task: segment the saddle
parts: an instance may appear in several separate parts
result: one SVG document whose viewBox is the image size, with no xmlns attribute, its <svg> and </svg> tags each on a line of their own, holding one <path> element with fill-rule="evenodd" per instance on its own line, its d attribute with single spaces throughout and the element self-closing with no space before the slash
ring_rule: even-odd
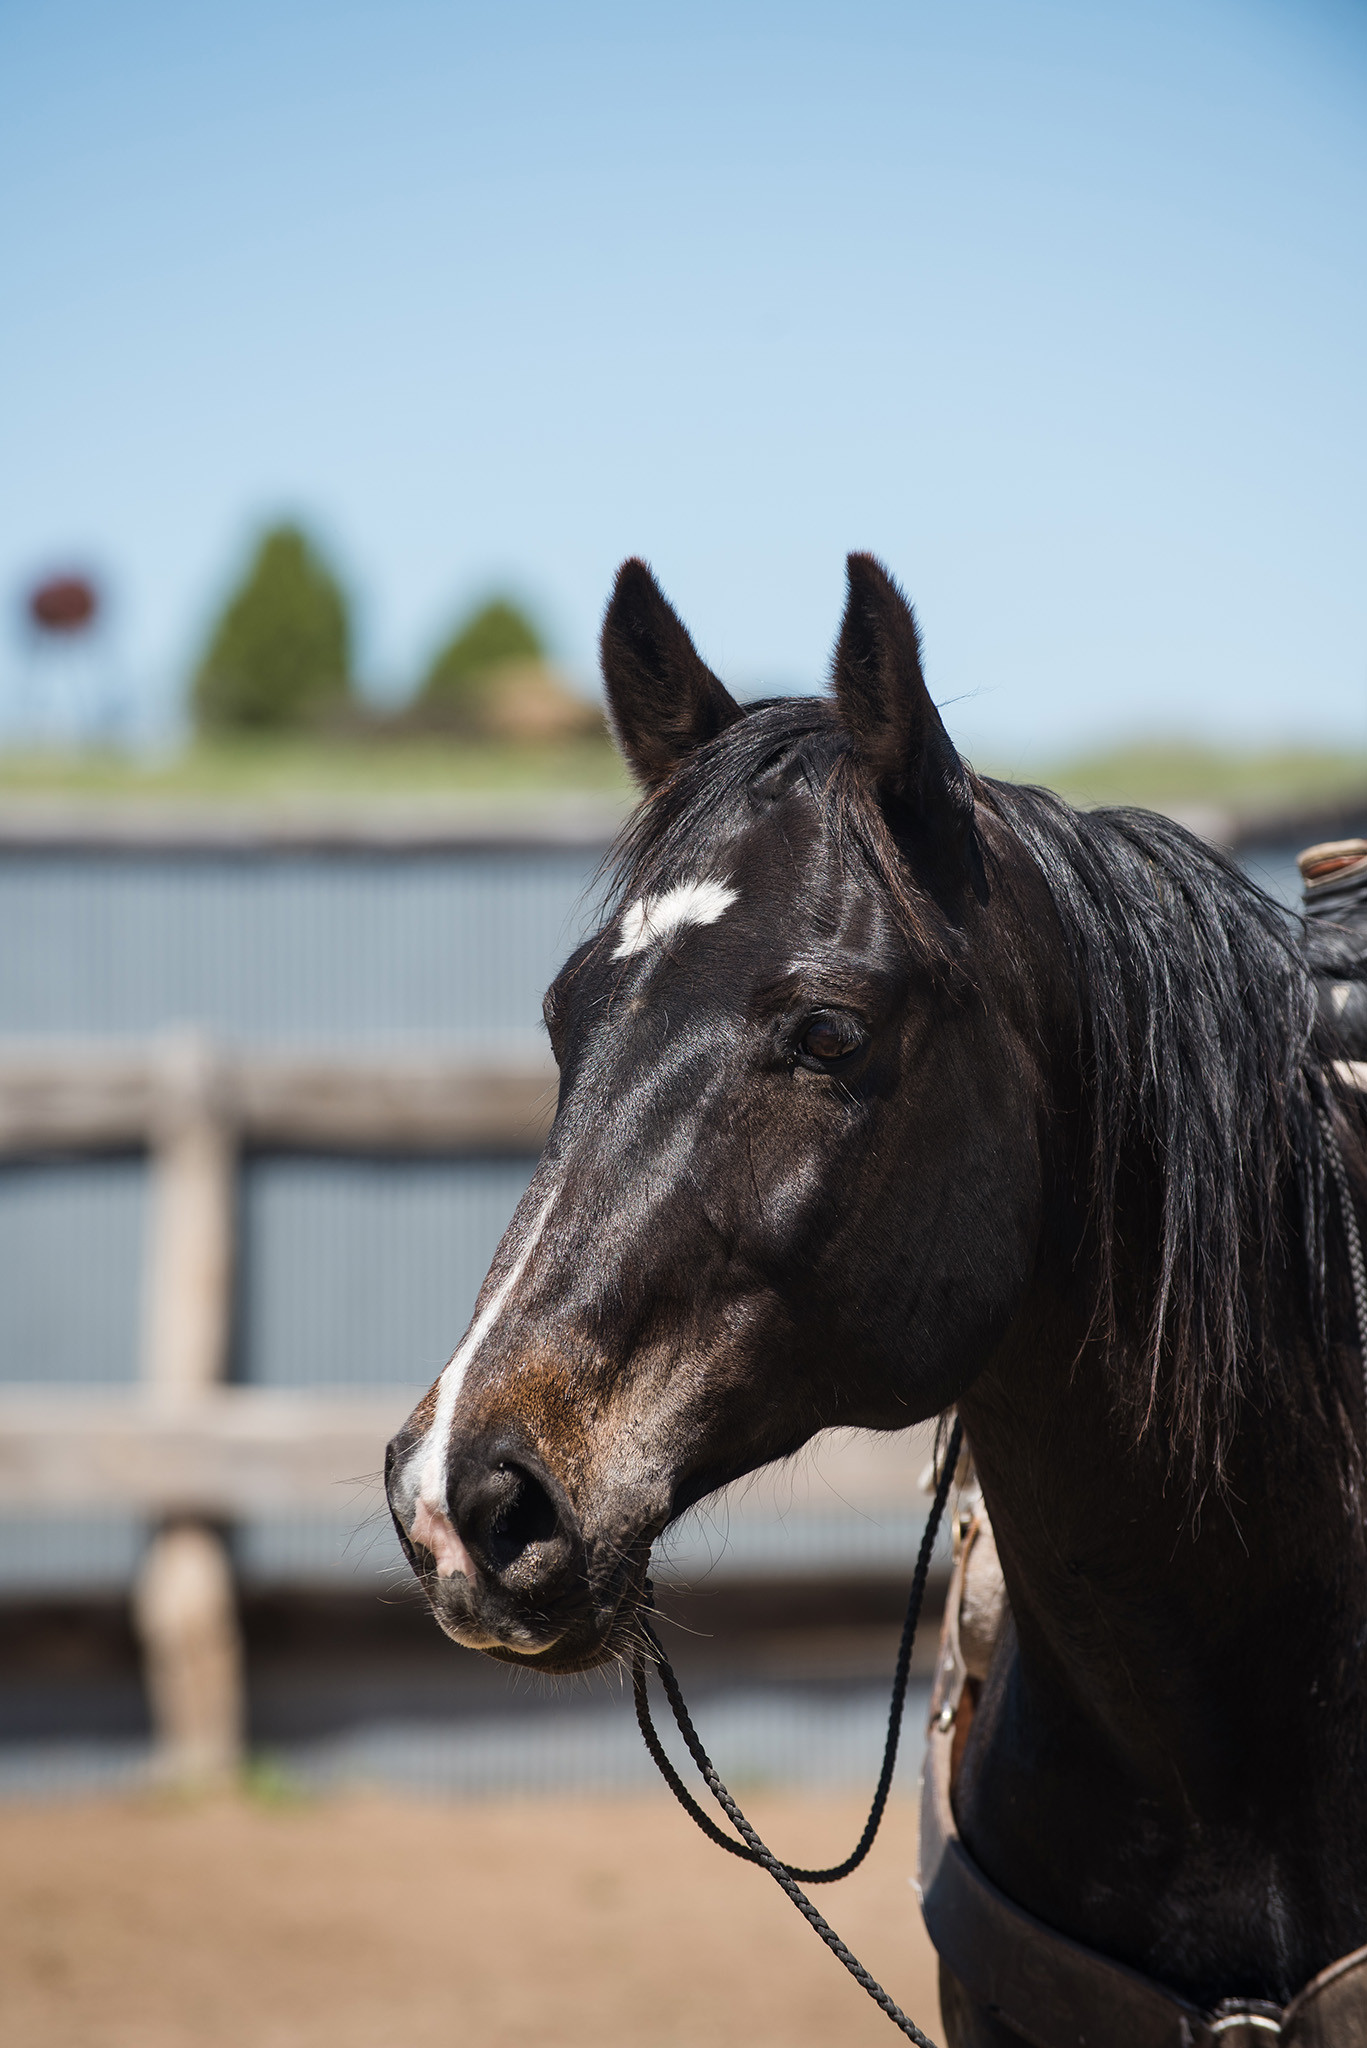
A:
<svg viewBox="0 0 1367 2048">
<path fill-rule="evenodd" d="M 1351 839 L 1313 845 L 1297 857 L 1303 884 L 1305 954 L 1316 985 L 1320 1017 L 1336 1033 L 1346 1057 L 1353 1061 L 1367 1060 L 1367 839 Z"/>
<path fill-rule="evenodd" d="M 1341 1958 L 1321 1972 L 1285 2007 L 1233 1999 L 1204 2012 L 1158 1982 L 1069 1939 L 1010 1900 L 978 1868 L 959 1836 L 953 1810 L 954 1786 L 977 1697 L 1009 1605 L 991 1527 L 982 1499 L 970 1485 L 963 1494 L 955 1534 L 956 1557 L 940 1640 L 922 1785 L 917 1890 L 927 1928 L 943 1963 L 970 1996 L 1036 2048 L 1254 2048 L 1354 2048 L 1367 2043 L 1367 1946 Z M 1312 846 L 1298 857 L 1305 893 L 1306 949 L 1323 1021 L 1332 1026 L 1348 1061 L 1367 1061 L 1367 839 Z"/>
</svg>

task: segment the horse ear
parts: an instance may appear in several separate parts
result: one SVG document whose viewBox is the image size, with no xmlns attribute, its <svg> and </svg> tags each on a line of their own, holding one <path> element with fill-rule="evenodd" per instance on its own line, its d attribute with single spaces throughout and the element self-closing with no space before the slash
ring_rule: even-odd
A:
<svg viewBox="0 0 1367 2048">
<path fill-rule="evenodd" d="M 948 857 L 982 896 L 985 884 L 974 824 L 974 801 L 968 772 L 948 736 L 924 681 L 918 627 L 910 604 L 894 580 L 872 555 L 852 552 L 847 559 L 848 599 L 834 658 L 834 685 L 841 724 L 854 737 L 858 754 L 889 812 L 942 860 Z"/>
<path fill-rule="evenodd" d="M 630 558 L 620 566 L 601 633 L 601 664 L 612 722 L 621 749 L 638 781 L 649 791 L 664 781 L 682 760 L 744 714 L 721 682 L 702 662 L 687 631 L 642 560 Z"/>
</svg>

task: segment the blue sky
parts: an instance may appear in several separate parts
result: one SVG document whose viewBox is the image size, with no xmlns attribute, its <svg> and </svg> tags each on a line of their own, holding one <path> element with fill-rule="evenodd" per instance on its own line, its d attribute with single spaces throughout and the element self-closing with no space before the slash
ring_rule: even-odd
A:
<svg viewBox="0 0 1367 2048">
<path fill-rule="evenodd" d="M 99 564 L 116 594 L 117 661 L 151 713 L 171 702 L 215 604 L 261 522 L 287 512 L 313 523 L 357 589 L 363 672 L 377 690 L 402 687 L 465 601 L 496 584 L 527 593 L 569 667 L 588 677 L 601 602 L 622 554 L 646 553 L 716 667 L 743 689 L 818 686 L 838 620 L 846 549 L 877 549 L 917 600 L 933 686 L 956 736 L 981 759 L 1009 765 L 1138 731 L 1367 744 L 1367 9 L 1318 0 L 965 0 L 952 4 L 459 4 L 459 0 L 241 0 L 225 9 L 156 0 L 0 4 L 0 604 L 0 672 L 21 676 L 15 599 L 33 571 L 66 560 Z"/>
</svg>

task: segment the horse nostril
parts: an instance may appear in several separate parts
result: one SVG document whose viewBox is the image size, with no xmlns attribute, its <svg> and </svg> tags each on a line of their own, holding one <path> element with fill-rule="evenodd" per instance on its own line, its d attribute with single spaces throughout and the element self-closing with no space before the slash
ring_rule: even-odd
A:
<svg viewBox="0 0 1367 2048">
<path fill-rule="evenodd" d="M 497 1467 L 498 1482 L 486 1509 L 479 1534 L 479 1547 L 493 1570 L 503 1571 L 516 1562 L 532 1544 L 548 1542 L 559 1532 L 559 1514 L 547 1490 L 534 1475 L 518 1465 L 507 1464 Z"/>
</svg>

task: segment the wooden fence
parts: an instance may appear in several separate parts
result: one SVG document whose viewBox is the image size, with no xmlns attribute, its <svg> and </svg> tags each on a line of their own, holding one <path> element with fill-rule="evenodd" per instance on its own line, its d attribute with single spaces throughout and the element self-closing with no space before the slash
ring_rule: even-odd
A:
<svg viewBox="0 0 1367 2048">
<path fill-rule="evenodd" d="M 411 1394 L 392 1387 L 292 1390 L 224 1384 L 231 1340 L 237 1159 L 246 1147 L 312 1151 L 536 1156 L 554 1111 L 554 1074 L 545 1060 L 472 1060 L 450 1056 L 324 1057 L 228 1050 L 188 1033 L 143 1046 L 0 1048 L 0 1158 L 148 1149 L 154 1195 L 146 1251 L 141 1378 L 125 1388 L 15 1384 L 0 1387 L 0 1511 L 85 1514 L 98 1509 L 131 1511 L 155 1525 L 134 1592 L 162 1773 L 181 1782 L 219 1779 L 238 1768 L 243 1742 L 243 1677 L 235 1592 L 223 1526 L 239 1518 L 336 1509 L 341 1486 L 378 1475 L 385 1443 L 403 1418 Z M 782 1468 L 753 1482 L 737 1506 L 777 1519 L 794 1507 L 840 1508 L 863 1517 L 908 1508 L 929 1442 L 922 1436 L 880 1438 L 860 1431 L 824 1453 L 824 1471 Z M 1367 1086 L 1367 1064 L 1345 1070 L 1357 1086 Z"/>
<path fill-rule="evenodd" d="M 188 1032 L 145 1045 L 9 1047 L 0 1051 L 0 1158 L 148 1150 L 154 1178 L 145 1265 L 140 1379 L 126 1390 L 15 1383 L 0 1389 L 0 1510 L 73 1514 L 123 1509 L 155 1523 L 133 1598 L 163 1775 L 180 1781 L 221 1779 L 240 1763 L 244 1725 L 242 1660 L 230 1559 L 221 1525 L 240 1517 L 336 1508 L 339 1484 L 378 1472 L 385 1442 L 403 1418 L 408 1396 L 393 1388 L 291 1391 L 224 1384 L 232 1337 L 237 1161 L 245 1147 L 315 1152 L 537 1155 L 544 1142 L 556 1098 L 553 1072 L 545 1059 L 478 1061 L 450 1056 L 322 1057 L 227 1049 Z"/>
</svg>

